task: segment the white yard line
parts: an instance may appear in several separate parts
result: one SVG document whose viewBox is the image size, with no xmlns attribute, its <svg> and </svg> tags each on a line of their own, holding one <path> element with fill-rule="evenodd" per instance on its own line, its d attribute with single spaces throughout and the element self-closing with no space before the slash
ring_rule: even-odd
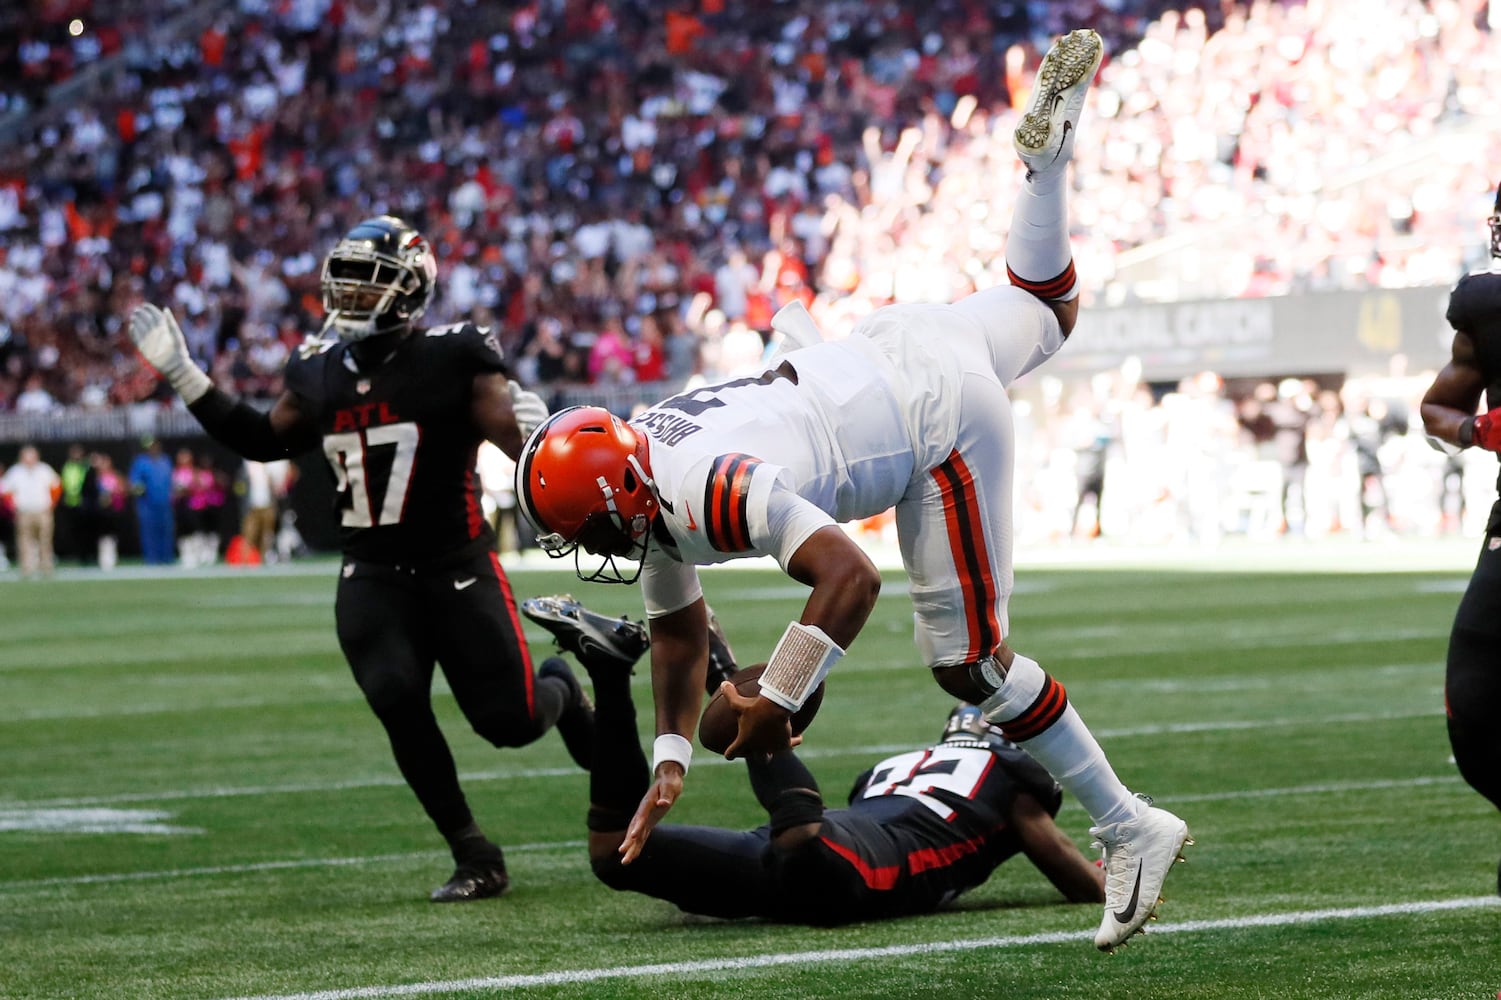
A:
<svg viewBox="0 0 1501 1000">
<path fill-rule="evenodd" d="M 23 801 L 0 800 L 0 808 L 27 809 L 103 806 L 137 803 L 312 793 L 386 787 L 402 787 L 405 781 L 397 775 L 351 779 L 347 781 L 161 790 Z M 1193 733 L 1251 731 L 1262 729 L 1349 724 L 1358 725 L 1441 716 L 1439 708 L 1385 713 L 1357 713 L 1333 716 L 1170 723 L 1093 730 L 1100 739 L 1134 738 Z M 463 783 L 583 777 L 586 772 L 570 767 L 470 772 L 459 775 Z M 799 751 L 799 755 L 809 760 L 868 755 L 874 757 L 911 749 L 911 743 L 873 745 L 809 747 Z M 707 755 L 694 766 L 739 765 L 716 756 Z"/>
<path fill-rule="evenodd" d="M 838 964 L 914 956 L 1091 941 L 1094 931 L 1070 931 L 872 947 L 776 953 L 739 957 L 559 971 L 553 972 L 373 986 L 237 998 L 241 1000 L 378 1000 L 393 997 L 427 996 L 483 990 L 496 992 L 527 988 L 569 985 L 620 979 L 666 977 L 793 966 Z M 1190 934 L 1288 926 L 1347 920 L 1358 920 L 1499 907 L 1501 897 L 1471 897 L 1445 900 L 1416 901 L 1378 906 L 1338 908 L 1251 915 L 1231 918 L 1154 924 L 1150 934 Z"/>
<path fill-rule="evenodd" d="M 135 881 L 168 880 L 312 868 L 388 864 L 447 857 L 441 850 L 350 857 L 290 859 L 215 866 L 0 881 L 0 894 L 17 893 L 72 887 Z M 1161 799 L 1166 804 L 1174 804 L 1256 798 L 1286 797 L 1305 795 L 1325 795 L 1455 784 L 1461 779 L 1456 774 L 1423 776 L 1407 779 L 1337 782 L 1275 788 L 1251 789 L 1232 792 L 1179 795 Z M 515 853 L 581 849 L 587 842 L 580 840 L 538 842 L 505 846 L 506 852 Z"/>
</svg>

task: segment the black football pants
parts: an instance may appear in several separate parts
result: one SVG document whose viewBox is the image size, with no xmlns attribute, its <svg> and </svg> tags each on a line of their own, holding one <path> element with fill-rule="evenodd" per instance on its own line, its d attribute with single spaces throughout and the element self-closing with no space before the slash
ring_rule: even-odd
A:
<svg viewBox="0 0 1501 1000">
<path fill-rule="evenodd" d="M 439 569 L 414 569 L 346 559 L 341 570 L 335 612 L 339 642 L 359 686 L 387 732 L 399 769 L 440 832 L 447 836 L 465 828 L 473 819 L 460 786 L 451 752 L 434 716 L 430 694 L 435 663 L 440 666 L 458 705 L 475 732 L 496 746 L 523 746 L 550 728 L 566 705 L 567 687 L 560 679 L 536 679 L 509 583 L 493 554 L 483 553 L 458 565 Z"/>
<path fill-rule="evenodd" d="M 1478 561 L 1456 615 L 1448 650 L 1445 696 L 1450 742 L 1460 771 L 1467 782 L 1501 809 L 1501 503 L 1496 504 Z"/>
</svg>

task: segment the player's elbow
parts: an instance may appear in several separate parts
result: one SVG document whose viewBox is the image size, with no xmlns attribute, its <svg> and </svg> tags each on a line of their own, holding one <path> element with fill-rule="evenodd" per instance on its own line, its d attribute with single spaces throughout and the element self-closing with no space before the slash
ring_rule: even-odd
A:
<svg viewBox="0 0 1501 1000">
<path fill-rule="evenodd" d="M 857 550 L 857 554 L 849 560 L 841 575 L 840 589 L 852 606 L 852 610 L 868 615 L 874 608 L 880 593 L 882 582 L 880 572 L 864 553 Z"/>
</svg>

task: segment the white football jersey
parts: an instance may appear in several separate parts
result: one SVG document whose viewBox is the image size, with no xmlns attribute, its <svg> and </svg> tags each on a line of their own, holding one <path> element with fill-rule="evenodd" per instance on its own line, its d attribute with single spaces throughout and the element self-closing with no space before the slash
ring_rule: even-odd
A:
<svg viewBox="0 0 1501 1000">
<path fill-rule="evenodd" d="M 1051 309 L 1019 288 L 999 286 L 949 305 L 889 306 L 870 314 L 846 340 L 814 344 L 782 356 L 796 373 L 796 381 L 772 371 L 679 394 L 638 415 L 631 424 L 649 439 L 650 467 L 664 511 L 641 573 L 647 615 L 656 617 L 684 607 L 702 594 L 695 567 L 750 555 L 771 555 L 786 569 L 794 551 L 819 528 L 876 515 L 895 507 L 904 563 L 914 583 L 918 617 L 937 637 L 929 644 L 935 657 L 969 642 L 969 607 L 985 605 L 1001 621 L 1010 578 L 1011 415 L 1004 387 L 1053 353 L 1064 339 Z M 968 596 L 953 591 L 977 579 L 985 585 Z"/>
<path fill-rule="evenodd" d="M 875 515 L 897 504 L 914 472 L 914 453 L 892 363 L 864 338 L 852 337 L 791 352 L 784 359 L 797 373 L 797 382 L 771 371 L 683 393 L 658 403 L 630 422 L 649 439 L 651 470 L 673 545 L 664 549 L 658 535 L 643 578 L 648 611 L 657 614 L 667 611 L 654 600 L 652 563 L 665 570 L 662 557 L 692 567 L 753 555 L 771 555 L 783 563 L 808 535 L 822 526 Z M 686 595 L 663 596 L 670 605 Z"/>
</svg>

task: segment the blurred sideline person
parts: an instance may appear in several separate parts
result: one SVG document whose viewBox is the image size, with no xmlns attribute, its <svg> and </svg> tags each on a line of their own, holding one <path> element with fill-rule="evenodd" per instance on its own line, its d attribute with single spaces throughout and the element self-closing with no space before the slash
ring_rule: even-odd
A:
<svg viewBox="0 0 1501 1000">
<path fill-rule="evenodd" d="M 60 500 L 55 512 L 55 537 L 80 566 L 88 566 L 96 558 L 96 549 L 90 522 L 87 495 L 92 486 L 91 480 L 93 471 L 90 459 L 82 445 L 74 442 L 68 449 L 66 460 L 58 471 L 62 488 Z"/>
<path fill-rule="evenodd" d="M 827 809 L 817 781 L 792 750 L 747 756 L 748 781 L 770 822 L 748 831 L 670 824 L 658 828 L 634 862 L 623 864 L 619 850 L 636 805 L 653 780 L 639 740 L 629 681 L 634 663 L 646 646 L 642 625 L 597 616 L 566 596 L 523 600 L 523 613 L 552 631 L 562 648 L 574 654 L 593 681 L 596 727 L 588 816 L 588 848 L 592 869 L 603 884 L 665 900 L 688 912 L 725 918 L 756 917 L 809 924 L 832 924 L 928 913 L 983 883 L 1005 861 L 1021 852 L 1071 901 L 1100 903 L 1104 900 L 1103 869 L 1083 855 L 1052 821 L 1062 802 L 1061 789 L 1046 771 L 987 722 L 979 708 L 962 703 L 948 714 L 938 743 L 883 759 L 854 780 L 845 809 Z"/>
<path fill-rule="evenodd" d="M 115 468 L 111 456 L 101 451 L 92 454 L 95 488 L 87 498 L 93 505 L 92 532 L 97 541 L 97 561 L 101 570 L 113 570 L 118 563 L 118 539 L 122 526 L 129 489 L 124 479 Z"/>
<path fill-rule="evenodd" d="M 880 572 L 840 525 L 892 509 L 916 615 L 916 643 L 940 686 L 956 698 L 983 707 L 986 718 L 1039 762 L 1087 809 L 1106 854 L 1107 902 L 1094 943 L 1110 952 L 1140 930 L 1159 905 L 1162 882 L 1190 836 L 1182 819 L 1133 794 L 1120 780 L 1058 681 L 1005 643 L 1012 570 L 1014 427 L 1007 386 L 1057 351 L 1077 320 L 1078 292 L 1067 227 L 1066 173 L 1085 96 L 1104 53 L 1098 34 L 1078 29 L 1059 40 L 1045 56 L 1013 142 L 1028 173 L 1017 200 L 1005 258 L 1012 284 L 977 292 L 949 305 L 895 305 L 876 310 L 842 340 L 823 342 L 804 309 L 784 307 L 772 325 L 806 344 L 766 371 L 671 397 L 626 423 L 599 407 L 575 407 L 551 416 L 529 439 L 518 462 L 517 496 L 545 551 L 574 561 L 585 579 L 641 580 L 650 627 L 656 718 L 652 787 L 643 798 L 620 849 L 627 863 L 639 857 L 653 828 L 681 793 L 703 694 L 706 611 L 696 567 L 750 555 L 771 555 L 792 578 L 812 588 L 802 613 L 773 650 L 756 699 L 725 689 L 741 725 L 727 757 L 776 752 L 791 745 L 788 721 L 864 627 L 880 589 Z M 579 549 L 603 560 L 587 576 Z M 630 574 L 616 560 L 640 562 Z"/>
<path fill-rule="evenodd" d="M 241 535 L 246 545 L 255 552 L 262 562 L 276 561 L 279 557 L 276 541 L 281 505 L 288 494 L 296 469 L 288 459 L 280 459 L 267 462 L 247 459 L 243 462 L 244 508 L 241 524 Z"/>
<path fill-rule="evenodd" d="M 440 664 L 458 705 L 475 731 L 497 747 L 523 747 L 557 724 L 573 759 L 587 766 L 593 713 L 567 664 L 558 659 L 534 674 L 510 585 L 496 556 L 494 535 L 481 516 L 475 471 L 477 447 L 487 438 L 514 457 L 526 431 L 546 417 L 545 404 L 513 382 L 495 335 L 468 322 L 430 329 L 416 326 L 433 294 L 437 266 L 427 240 L 400 219 L 384 215 L 358 223 L 324 259 L 321 284 L 328 336 L 311 338 L 287 361 L 284 392 L 265 413 L 225 394 L 194 364 L 172 313 L 146 303 L 134 309 L 130 334 L 142 354 L 182 397 L 207 432 L 244 458 L 271 463 L 321 446 L 334 478 L 343 554 L 334 609 L 339 643 L 365 698 L 387 732 L 398 767 L 451 850 L 456 867 L 450 879 L 430 895 L 435 902 L 465 901 L 502 894 L 510 885 L 502 851 L 480 828 L 460 787 L 453 757 L 432 710 L 433 665 Z"/>
<path fill-rule="evenodd" d="M 154 438 L 143 439 L 143 451 L 134 456 L 128 471 L 128 482 L 134 498 L 140 544 L 144 562 L 148 565 L 167 565 L 173 563 L 175 556 L 174 544 L 175 530 L 172 497 L 173 463 L 165 454 L 161 442 Z"/>
<path fill-rule="evenodd" d="M 54 538 L 55 508 L 63 492 L 61 478 L 50 465 L 41 461 L 38 448 L 27 443 L 20 448 L 17 461 L 0 478 L 0 494 L 6 498 L 14 511 L 16 543 L 18 548 L 19 566 L 23 576 L 51 576 L 55 570 Z"/>
<path fill-rule="evenodd" d="M 1501 498 L 1493 506 L 1475 569 L 1459 605 L 1449 638 L 1445 685 L 1445 702 L 1449 737 L 1457 765 L 1465 781 L 1501 810 L 1501 633 Z M 1421 413 L 1426 434 L 1448 446 L 1477 447 L 1501 454 L 1501 190 L 1498 186 L 1493 212 L 1489 217 L 1491 268 L 1464 276 L 1451 293 L 1446 316 L 1454 331 L 1450 361 L 1441 369 L 1422 400 Z M 1476 415 L 1483 396 L 1487 410 Z M 1501 893 L 1501 870 L 1499 866 L 1497 890 Z"/>
</svg>

